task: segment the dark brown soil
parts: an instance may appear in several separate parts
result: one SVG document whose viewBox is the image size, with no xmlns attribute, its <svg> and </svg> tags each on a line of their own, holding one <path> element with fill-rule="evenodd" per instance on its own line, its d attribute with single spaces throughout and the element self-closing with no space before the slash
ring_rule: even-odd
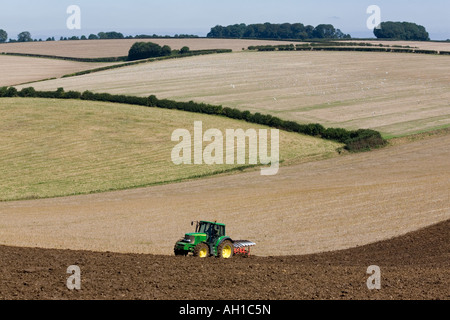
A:
<svg viewBox="0 0 450 320">
<path fill-rule="evenodd" d="M 0 299 L 13 300 L 172 300 L 283 300 L 342 299 L 449 300 L 450 293 L 450 220 L 437 225 L 394 239 L 348 250 L 303 256 L 234 258 L 229 260 L 221 260 L 214 258 L 200 260 L 192 257 L 180 257 L 90 252 L 28 248 L 0 247 Z M 65 285 L 69 276 L 66 272 L 70 264 L 81 267 L 81 290 L 70 291 Z M 366 283 L 369 276 L 367 268 L 372 265 L 381 267 L 381 290 L 369 290 Z"/>
</svg>

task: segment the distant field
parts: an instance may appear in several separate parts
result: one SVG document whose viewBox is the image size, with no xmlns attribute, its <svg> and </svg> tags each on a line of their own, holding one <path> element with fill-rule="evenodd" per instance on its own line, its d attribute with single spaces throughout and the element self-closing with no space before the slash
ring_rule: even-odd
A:
<svg viewBox="0 0 450 320">
<path fill-rule="evenodd" d="M 236 53 L 197 57 L 144 64 L 72 78 L 54 80 L 33 84 L 39 90 L 63 87 L 67 90 L 106 92 L 145 96 L 154 94 L 159 98 L 169 98 L 175 100 L 205 102 L 257 112 L 269 113 L 280 117 L 306 123 L 317 122 L 327 126 L 344 127 L 349 129 L 368 128 L 379 130 L 386 137 L 400 136 L 443 127 L 450 125 L 450 58 L 445 56 L 387 53 L 353 52 L 242 52 Z"/>
<path fill-rule="evenodd" d="M 268 45 L 289 44 L 293 42 L 257 40 L 223 39 L 202 39 L 132 39 L 110 40 L 61 41 L 49 42 L 13 43 L 0 44 L 0 52 L 37 54 L 81 58 L 93 58 L 110 57 L 127 56 L 130 48 L 136 42 L 151 42 L 163 45 L 168 45 L 173 49 L 180 49 L 186 45 L 192 50 L 217 49 L 231 49 L 234 51 L 240 51 L 254 45 Z"/>
<path fill-rule="evenodd" d="M 10 43 L 0 44 L 0 52 L 37 54 L 81 58 L 96 58 L 126 56 L 131 46 L 136 42 L 140 41 L 157 43 L 161 45 L 168 45 L 173 49 L 180 49 L 184 46 L 188 46 L 192 50 L 217 49 L 231 49 L 234 51 L 242 51 L 250 46 L 290 44 L 290 43 L 299 44 L 299 42 L 285 41 L 255 40 L 227 39 L 215 39 L 199 38 L 197 39 L 131 39 L 109 40 L 92 40 L 41 42 L 19 43 Z M 378 44 L 382 43 L 383 45 L 390 46 L 398 45 L 403 46 L 409 46 L 427 50 L 450 51 L 450 43 L 429 42 L 389 41 L 367 40 L 355 40 L 350 42 L 360 42 Z"/>
<path fill-rule="evenodd" d="M 418 48 L 424 50 L 448 51 L 450 51 L 450 42 L 443 42 L 421 41 L 402 41 L 370 40 L 349 40 L 341 42 L 357 42 L 370 43 L 376 45 L 382 44 L 384 46 L 408 46 Z"/>
<path fill-rule="evenodd" d="M 181 128 L 193 132 L 194 121 L 203 121 L 204 130 L 216 128 L 223 132 L 227 129 L 262 128 L 257 126 L 216 116 L 209 116 L 183 112 L 107 103 L 100 103 L 72 100 L 68 101 L 41 99 L 2 98 L 0 102 L 0 169 L 0 200 L 24 199 L 59 196 L 122 189 L 176 181 L 199 176 L 205 176 L 239 167 L 238 165 L 227 165 L 175 166 L 171 160 L 171 151 L 177 143 L 171 141 L 172 131 Z M 292 133 L 280 132 L 280 158 L 288 164 L 327 158 L 337 154 L 336 150 L 340 144 Z"/>
<path fill-rule="evenodd" d="M 27 57 L 21 57 L 0 55 L 0 68 L 1 72 L 0 79 L 0 86 L 5 86 L 16 85 L 22 83 L 63 76 L 63 75 L 104 66 L 110 65 L 113 63 L 86 63 L 48 59 L 42 59 Z"/>
</svg>

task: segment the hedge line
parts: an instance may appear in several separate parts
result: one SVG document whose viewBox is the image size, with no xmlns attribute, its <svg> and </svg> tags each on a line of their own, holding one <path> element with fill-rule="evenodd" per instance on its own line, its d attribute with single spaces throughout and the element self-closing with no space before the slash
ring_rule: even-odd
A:
<svg viewBox="0 0 450 320">
<path fill-rule="evenodd" d="M 265 51 L 344 51 L 367 52 L 383 52 L 406 53 L 428 54 L 443 55 L 449 55 L 450 52 L 446 51 L 426 50 L 410 48 L 402 47 L 385 47 L 365 46 L 359 47 L 351 46 L 347 47 L 341 46 L 333 46 L 333 44 L 303 44 L 294 46 L 293 44 L 289 45 L 275 45 L 253 46 L 248 47 L 248 50 Z"/>
<path fill-rule="evenodd" d="M 296 122 L 283 120 L 268 114 L 254 113 L 237 109 L 202 103 L 197 103 L 192 101 L 186 102 L 181 102 L 165 99 L 160 100 L 156 96 L 152 95 L 148 97 L 140 97 L 124 95 L 115 95 L 107 93 L 94 93 L 90 91 L 86 91 L 82 93 L 74 91 L 65 92 L 63 88 L 60 88 L 55 91 L 36 91 L 33 87 L 24 88 L 19 91 L 14 87 L 2 87 L 0 90 L 0 97 L 26 97 L 60 99 L 77 99 L 95 101 L 109 102 L 160 108 L 171 109 L 213 115 L 217 115 L 275 128 L 291 132 L 295 132 L 338 142 L 345 144 L 346 149 L 353 152 L 363 151 L 385 146 L 386 142 L 382 137 L 380 133 L 374 130 L 364 129 L 353 131 L 341 128 L 326 128 L 320 124 L 300 124 Z"/>
<path fill-rule="evenodd" d="M 233 52 L 231 49 L 211 49 L 209 50 L 200 50 L 192 51 L 187 53 L 170 55 L 171 56 L 166 56 L 154 58 L 150 58 L 141 60 L 133 61 L 120 64 L 113 65 L 82 71 L 62 76 L 62 78 L 73 77 L 97 72 L 114 69 L 145 63 L 164 60 L 181 58 L 193 56 L 212 54 L 227 53 Z"/>
<path fill-rule="evenodd" d="M 10 53 L 4 52 L 1 54 L 5 55 L 16 56 L 28 57 L 41 58 L 53 59 L 71 61 L 81 62 L 98 63 L 122 62 L 127 61 L 128 57 L 127 56 L 115 57 L 92 58 L 86 58 L 66 57 L 50 55 L 35 54 L 21 53 Z"/>
<path fill-rule="evenodd" d="M 81 62 L 100 63 L 124 62 L 128 61 L 128 56 L 113 57 L 93 58 L 86 58 L 68 57 L 49 55 L 36 54 L 22 53 L 13 53 L 4 52 L 0 53 L 3 55 L 18 56 L 27 57 L 42 58 L 72 61 Z M 181 57 L 200 55 L 218 53 L 223 53 L 232 52 L 232 49 L 209 49 L 205 50 L 200 50 L 192 51 L 188 53 L 180 54 L 175 54 L 171 56 L 172 58 Z"/>
</svg>

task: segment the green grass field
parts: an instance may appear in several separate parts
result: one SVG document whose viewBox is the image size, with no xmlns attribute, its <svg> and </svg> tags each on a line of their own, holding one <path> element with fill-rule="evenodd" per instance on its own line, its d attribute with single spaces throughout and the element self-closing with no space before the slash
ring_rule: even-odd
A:
<svg viewBox="0 0 450 320">
<path fill-rule="evenodd" d="M 171 160 L 171 151 L 177 143 L 171 141 L 172 132 L 176 129 L 187 129 L 193 133 L 194 121 L 202 121 L 204 129 L 216 128 L 224 132 L 228 129 L 264 128 L 259 126 L 216 116 L 211 116 L 175 111 L 116 104 L 69 100 L 29 99 L 18 98 L 1 98 L 0 103 L 0 170 L 2 174 L 0 182 L 0 201 L 64 196 L 133 188 L 178 181 L 242 169 L 242 165 L 174 165 Z M 340 144 L 287 132 L 280 132 L 280 158 L 285 164 L 326 158 L 337 154 Z"/>
</svg>

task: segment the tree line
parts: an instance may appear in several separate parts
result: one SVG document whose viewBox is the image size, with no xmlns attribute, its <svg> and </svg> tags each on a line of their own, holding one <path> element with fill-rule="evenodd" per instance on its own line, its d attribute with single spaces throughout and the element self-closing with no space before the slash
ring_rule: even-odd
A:
<svg viewBox="0 0 450 320">
<path fill-rule="evenodd" d="M 289 24 L 291 23 L 276 24 L 268 23 L 247 25 L 242 23 L 233 25 L 225 26 L 218 25 L 212 28 L 206 37 L 213 38 L 240 38 L 275 39 L 293 39 L 300 40 L 323 39 L 351 39 L 350 35 L 344 33 L 330 24 L 321 24 L 315 27 L 299 23 Z M 382 22 L 379 28 L 374 29 L 374 35 L 379 39 L 407 40 L 420 41 L 429 41 L 430 37 L 425 27 L 412 22 L 396 22 L 389 21 Z M 165 36 L 140 34 L 135 36 L 125 36 L 121 32 L 112 31 L 108 32 L 100 32 L 97 34 L 67 37 L 60 37 L 59 41 L 70 40 L 87 40 L 110 39 L 138 39 L 161 38 L 200 38 L 196 35 L 182 34 L 177 34 L 172 37 L 167 35 Z M 19 34 L 16 39 L 9 39 L 9 42 L 21 42 L 44 41 L 41 39 L 33 39 L 30 32 L 24 31 Z M 0 28 L 0 43 L 8 42 L 8 33 L 4 30 Z M 45 41 L 55 41 L 55 37 L 49 37 Z"/>
<path fill-rule="evenodd" d="M 169 56 L 174 55 L 180 54 L 182 55 L 190 53 L 190 48 L 186 46 L 183 47 L 179 50 L 172 50 L 170 46 L 167 45 L 161 46 L 155 43 L 149 42 L 137 42 L 132 45 L 129 51 L 128 58 L 129 61 L 132 61 L 152 58 Z"/>
<path fill-rule="evenodd" d="M 165 35 L 167 36 L 162 36 L 154 34 L 150 35 L 142 34 L 134 36 L 126 36 L 122 33 L 114 31 L 109 32 L 100 32 L 97 34 L 84 35 L 80 36 L 64 37 L 60 36 L 59 41 L 76 40 L 83 40 L 124 39 L 139 39 L 162 38 L 179 38 L 183 39 L 188 38 L 200 38 L 196 35 L 182 34 L 176 34 L 173 36 Z M 41 39 L 34 39 L 29 31 L 24 31 L 19 34 L 16 39 L 9 39 L 9 42 L 29 42 L 44 41 Z M 8 42 L 8 33 L 4 30 L 0 28 L 0 43 Z M 45 41 L 56 41 L 55 37 L 48 37 Z"/>
<path fill-rule="evenodd" d="M 247 25 L 243 23 L 226 26 L 222 26 L 218 25 L 212 28 L 206 37 L 215 38 L 246 38 L 269 39 L 297 39 L 301 40 L 310 39 L 351 39 L 351 35 L 343 33 L 340 29 L 336 29 L 332 24 L 321 24 L 315 27 L 310 25 L 305 25 L 301 23 L 296 23 L 292 24 L 288 23 L 278 24 L 267 23 L 261 24 L 253 24 Z"/>
</svg>

